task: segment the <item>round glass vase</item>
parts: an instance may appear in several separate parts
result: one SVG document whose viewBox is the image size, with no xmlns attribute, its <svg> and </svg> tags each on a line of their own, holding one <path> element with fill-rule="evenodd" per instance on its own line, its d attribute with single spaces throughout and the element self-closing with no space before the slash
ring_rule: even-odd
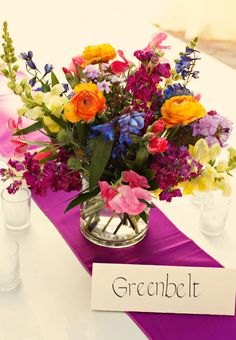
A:
<svg viewBox="0 0 236 340">
<path fill-rule="evenodd" d="M 147 217 L 147 223 L 139 216 L 133 216 L 126 214 L 118 214 L 106 209 L 105 202 L 101 199 L 100 195 L 98 195 L 88 200 L 80 206 L 80 226 L 82 234 L 91 242 L 101 246 L 113 248 L 119 248 L 128 247 L 136 244 L 144 238 L 147 232 L 149 212 L 148 208 L 145 212 Z"/>
</svg>

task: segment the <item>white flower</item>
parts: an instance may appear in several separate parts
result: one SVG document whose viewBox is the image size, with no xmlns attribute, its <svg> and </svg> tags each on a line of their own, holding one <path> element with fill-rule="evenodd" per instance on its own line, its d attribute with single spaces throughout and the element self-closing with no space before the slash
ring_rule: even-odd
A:
<svg viewBox="0 0 236 340">
<path fill-rule="evenodd" d="M 34 95 L 33 99 L 36 104 L 41 105 L 43 103 L 44 97 L 45 94 L 43 92 L 39 91 L 37 91 Z"/>
<path fill-rule="evenodd" d="M 44 113 L 40 107 L 37 106 L 32 109 L 28 110 L 25 114 L 26 117 L 30 119 L 35 120 L 44 116 Z"/>
<path fill-rule="evenodd" d="M 65 105 L 68 103 L 68 99 L 67 98 L 63 96 L 59 96 L 57 95 L 51 96 L 51 94 L 50 94 L 44 98 L 44 101 L 45 105 L 52 113 L 53 114 L 58 117 L 60 116 L 63 110 Z"/>
<path fill-rule="evenodd" d="M 18 108 L 17 113 L 19 116 L 24 116 L 28 109 L 27 106 L 23 105 L 25 106 L 23 106 L 20 108 Z"/>
<path fill-rule="evenodd" d="M 58 84 L 54 86 L 53 86 L 50 93 L 51 93 L 52 97 L 53 96 L 55 95 L 60 96 L 65 90 L 62 84 Z"/>
</svg>

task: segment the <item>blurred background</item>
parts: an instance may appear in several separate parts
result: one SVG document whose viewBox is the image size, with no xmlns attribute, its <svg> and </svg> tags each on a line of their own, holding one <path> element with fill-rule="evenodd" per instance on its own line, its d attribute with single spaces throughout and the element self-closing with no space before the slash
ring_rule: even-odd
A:
<svg viewBox="0 0 236 340">
<path fill-rule="evenodd" d="M 114 44 L 116 48 L 122 48 L 124 40 L 130 41 L 130 50 L 136 49 L 150 39 L 150 33 L 156 31 L 152 25 L 156 25 L 162 29 L 183 40 L 188 40 L 197 35 L 200 39 L 200 48 L 207 53 L 236 68 L 236 22 L 235 18 L 236 8 L 236 0 L 230 0 L 147 0 L 143 1 L 133 0 L 121 0 L 117 1 L 107 0 L 71 0 L 66 2 L 58 0 L 43 0 L 35 2 L 31 0 L 12 1 L 0 0 L 0 24 L 5 20 L 9 21 L 10 28 L 18 51 L 32 49 L 40 60 L 44 58 L 45 62 L 68 64 L 70 57 L 79 53 L 79 49 L 88 44 L 94 44 L 108 41 Z"/>
</svg>

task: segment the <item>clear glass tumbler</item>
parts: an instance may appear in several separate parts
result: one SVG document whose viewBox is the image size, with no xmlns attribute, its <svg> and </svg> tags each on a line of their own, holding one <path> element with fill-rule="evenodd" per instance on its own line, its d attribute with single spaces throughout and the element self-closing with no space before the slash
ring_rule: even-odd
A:
<svg viewBox="0 0 236 340">
<path fill-rule="evenodd" d="M 0 292 L 5 292 L 10 291 L 16 288 L 20 283 L 19 257 L 19 247 L 17 242 L 10 240 L 5 240 L 0 240 Z"/>
<path fill-rule="evenodd" d="M 203 233 L 209 236 L 218 236 L 224 232 L 226 222 L 228 215 L 230 203 L 230 197 L 223 196 L 221 191 L 213 191 L 204 194 L 203 198 L 203 202 L 201 208 L 201 212 L 200 217 L 201 223 L 200 228 Z"/>
<path fill-rule="evenodd" d="M 29 189 L 25 187 L 21 187 L 15 194 L 9 194 L 7 190 L 8 189 L 4 189 L 1 194 L 2 200 L 3 216 L 5 227 L 11 230 L 18 231 L 28 228 L 30 225 L 31 198 L 31 193 Z"/>
</svg>

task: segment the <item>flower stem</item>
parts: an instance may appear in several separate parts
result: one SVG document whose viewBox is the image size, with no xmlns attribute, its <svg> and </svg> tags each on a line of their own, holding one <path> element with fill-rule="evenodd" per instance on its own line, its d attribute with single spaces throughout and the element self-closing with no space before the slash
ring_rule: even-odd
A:
<svg viewBox="0 0 236 340">
<path fill-rule="evenodd" d="M 106 224 L 102 230 L 104 233 L 106 229 L 112 220 L 115 215 L 114 211 L 112 215 L 113 216 L 111 216 Z"/>
</svg>

